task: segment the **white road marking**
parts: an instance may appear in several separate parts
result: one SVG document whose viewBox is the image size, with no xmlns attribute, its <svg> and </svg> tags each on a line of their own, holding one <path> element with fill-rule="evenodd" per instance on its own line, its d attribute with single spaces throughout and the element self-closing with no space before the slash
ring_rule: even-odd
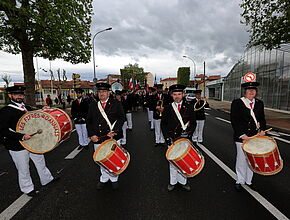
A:
<svg viewBox="0 0 290 220">
<path fill-rule="evenodd" d="M 84 148 L 79 149 L 77 148 L 81 145 L 78 145 L 70 154 L 65 157 L 65 159 L 73 159 L 76 155 L 77 157 L 78 153 Z"/>
<path fill-rule="evenodd" d="M 77 148 L 81 145 L 78 145 L 70 154 L 65 157 L 65 159 L 72 159 L 76 156 L 77 156 L 79 152 L 83 150 L 83 148 L 79 149 Z M 88 144 L 91 142 L 90 138 Z"/>
<path fill-rule="evenodd" d="M 277 132 L 281 135 L 288 136 L 290 137 L 290 134 L 285 133 L 281 132 Z"/>
<path fill-rule="evenodd" d="M 2 172 L 0 175 L 1 176 L 6 175 L 4 174 L 8 174 L 8 172 Z"/>
<path fill-rule="evenodd" d="M 16 200 L 7 208 L 0 214 L 0 219 L 3 220 L 8 220 L 12 218 L 22 207 L 32 199 L 32 197 L 30 197 L 25 194 L 24 194 L 21 196 Z"/>
<path fill-rule="evenodd" d="M 205 113 L 206 116 L 207 114 L 207 116 L 211 114 Z"/>
<path fill-rule="evenodd" d="M 279 220 L 290 220 L 274 206 L 261 195 L 257 192 L 252 190 L 252 189 L 245 185 L 242 185 L 243 188 L 251 195 L 262 205 L 273 215 Z M 226 165 L 212 153 L 203 145 L 199 143 L 196 144 L 215 162 L 226 172 L 235 180 L 236 180 L 236 174 Z"/>
<path fill-rule="evenodd" d="M 268 133 L 267 131 L 267 134 L 275 136 L 279 136 L 277 137 L 282 136 L 277 132 L 273 131 L 269 131 Z"/>
<path fill-rule="evenodd" d="M 231 123 L 231 122 L 225 119 L 218 117 L 214 117 L 219 120 L 227 123 Z"/>
<path fill-rule="evenodd" d="M 273 138 L 281 141 L 286 143 L 290 144 L 290 141 L 279 137 L 275 137 L 275 135 Z"/>
</svg>

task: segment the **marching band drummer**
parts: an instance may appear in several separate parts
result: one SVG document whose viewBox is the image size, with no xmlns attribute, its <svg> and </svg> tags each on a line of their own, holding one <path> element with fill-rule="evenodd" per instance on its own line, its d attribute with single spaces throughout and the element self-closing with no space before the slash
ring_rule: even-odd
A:
<svg viewBox="0 0 290 220">
<path fill-rule="evenodd" d="M 77 95 L 77 99 L 72 102 L 71 111 L 71 113 L 77 132 L 80 146 L 78 148 L 79 150 L 85 147 L 87 150 L 88 148 L 88 134 L 86 126 L 86 120 L 88 112 L 89 107 L 89 103 L 88 100 L 83 97 L 83 89 L 78 88 L 80 89 L 75 89 L 75 91 Z"/>
<path fill-rule="evenodd" d="M 170 105 L 165 106 L 162 117 L 161 122 L 161 128 L 165 139 L 168 146 L 172 145 L 173 141 L 180 138 L 186 138 L 191 139 L 196 126 L 196 121 L 194 112 L 191 104 L 184 100 L 184 92 L 185 86 L 180 84 L 176 84 L 169 87 L 173 101 Z M 173 164 L 169 163 L 170 177 L 170 182 L 167 188 L 171 192 L 179 182 L 186 191 L 190 191 L 191 188 L 187 182 L 187 178 L 181 174 L 177 168 Z"/>
<path fill-rule="evenodd" d="M 33 137 L 29 134 L 24 134 L 16 132 L 16 127 L 17 123 L 22 116 L 28 111 L 32 111 L 32 108 L 24 103 L 25 94 L 24 96 L 25 86 L 14 86 L 6 88 L 6 90 L 11 101 L 7 106 L 3 107 L 0 111 L 0 135 L 4 138 L 3 143 L 5 147 L 9 152 L 15 165 L 18 172 L 18 179 L 20 190 L 24 193 L 30 196 L 35 196 L 37 192 L 34 187 L 31 176 L 30 177 L 29 162 L 31 158 L 37 170 L 40 180 L 42 186 L 46 185 L 59 179 L 59 176 L 54 178 L 49 170 L 46 166 L 44 155 L 40 154 L 32 153 L 24 148 L 19 141 L 24 141 L 28 140 Z"/>
<path fill-rule="evenodd" d="M 192 141 L 195 142 L 202 143 L 203 141 L 203 132 L 205 120 L 206 119 L 205 112 L 205 108 L 209 108 L 209 104 L 206 102 L 206 98 L 202 99 L 201 98 L 201 94 L 202 90 L 196 90 L 194 91 L 195 95 L 195 99 L 193 99 L 192 104 L 193 102 L 194 109 L 196 116 L 196 124 L 197 122 L 196 128 L 193 134 Z"/>
<path fill-rule="evenodd" d="M 111 138 L 115 139 L 120 146 L 120 140 L 123 135 L 122 131 L 122 127 L 125 121 L 125 116 L 123 108 L 121 102 L 113 98 L 109 98 L 110 94 L 110 84 L 104 83 L 96 83 L 97 93 L 98 97 L 100 101 L 91 103 L 89 109 L 87 120 L 87 126 L 88 134 L 94 144 L 94 149 L 96 150 L 102 142 L 106 140 Z M 112 183 L 112 188 L 115 190 L 119 188 L 118 180 L 118 176 L 111 175 L 106 169 L 101 166 L 100 167 L 101 174 L 99 183 L 97 185 L 97 189 L 103 189 L 105 184 L 110 180 Z"/>
<path fill-rule="evenodd" d="M 241 85 L 244 90 L 244 97 L 234 100 L 231 105 L 231 111 L 230 115 L 231 119 L 231 123 L 234 131 L 234 139 L 236 146 L 237 150 L 236 163 L 236 170 L 237 178 L 235 188 L 238 192 L 242 190 L 241 184 L 245 184 L 254 190 L 256 190 L 252 182 L 253 173 L 248 164 L 244 155 L 242 147 L 242 140 L 248 140 L 250 136 L 258 135 L 265 136 L 266 122 L 264 112 L 264 105 L 262 101 L 256 98 L 257 92 L 257 86 L 259 86 L 259 82 L 246 82 Z"/>
</svg>

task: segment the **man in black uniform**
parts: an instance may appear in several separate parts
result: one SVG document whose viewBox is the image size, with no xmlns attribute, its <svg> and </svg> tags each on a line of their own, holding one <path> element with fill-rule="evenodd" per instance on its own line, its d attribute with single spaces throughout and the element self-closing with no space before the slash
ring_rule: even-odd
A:
<svg viewBox="0 0 290 220">
<path fill-rule="evenodd" d="M 236 165 L 236 170 L 237 178 L 235 187 L 238 192 L 242 189 L 241 184 L 246 184 L 255 191 L 256 189 L 252 183 L 253 173 L 248 164 L 242 149 L 242 141 L 247 140 L 252 136 L 257 135 L 257 134 L 262 136 L 265 135 L 266 123 L 264 112 L 264 105 L 262 101 L 256 98 L 258 82 L 249 82 L 241 84 L 244 89 L 244 97 L 234 100 L 231 105 L 231 122 L 234 132 L 234 139 L 236 146 L 237 150 Z"/>
<path fill-rule="evenodd" d="M 164 109 L 164 106 L 169 104 L 169 99 L 167 96 L 167 94 L 164 94 L 162 93 L 163 89 L 163 84 L 158 84 L 157 86 L 156 84 L 157 90 L 157 92 L 154 97 L 155 97 L 155 101 L 151 104 L 154 104 L 153 120 L 154 124 L 155 132 L 155 145 L 156 147 L 160 145 L 162 146 L 165 142 L 164 137 L 161 130 L 161 120 Z"/>
<path fill-rule="evenodd" d="M 87 150 L 88 146 L 88 135 L 86 125 L 86 120 L 88 112 L 89 107 L 89 103 L 87 99 L 83 97 L 83 89 L 75 89 L 75 91 L 77 95 L 77 99 L 72 102 L 71 113 L 77 132 L 80 146 L 77 148 L 80 150 L 85 147 Z"/>
<path fill-rule="evenodd" d="M 184 93 L 185 85 L 176 84 L 169 87 L 172 97 L 174 101 L 170 105 L 165 106 L 163 114 L 161 121 L 161 128 L 165 139 L 168 146 L 171 146 L 174 141 L 180 138 L 186 138 L 191 139 L 196 126 L 195 114 L 193 108 L 191 104 L 184 100 Z M 168 186 L 168 191 L 172 191 L 177 183 L 180 183 L 186 191 L 190 191 L 190 187 L 187 183 L 187 178 L 182 175 L 175 166 L 169 163 L 170 173 L 170 183 Z M 182 116 L 180 119 L 178 115 Z M 176 113 L 179 112 L 180 114 Z"/>
<path fill-rule="evenodd" d="M 132 94 L 128 94 L 128 91 L 126 90 L 122 90 L 122 99 L 121 97 L 122 103 L 126 117 L 126 124 L 127 128 L 131 131 L 133 127 L 132 117 L 133 103 L 133 96 Z"/>
<path fill-rule="evenodd" d="M 27 150 L 21 145 L 19 141 L 23 141 L 28 140 L 33 137 L 29 134 L 24 134 L 16 132 L 16 126 L 20 118 L 28 111 L 33 109 L 29 106 L 24 104 L 25 94 L 24 96 L 25 87 L 21 86 L 14 86 L 6 88 L 8 95 L 11 101 L 7 106 L 3 107 L 0 111 L 0 135 L 4 138 L 3 142 L 5 147 L 9 152 L 16 167 L 18 172 L 18 178 L 20 189 L 22 192 L 30 196 L 37 195 L 30 175 L 29 164 L 29 158 L 33 161 L 39 175 L 41 184 L 44 186 L 53 181 L 59 179 L 59 177 L 54 178 L 48 168 L 46 167 L 44 155 L 32 153 Z"/>
<path fill-rule="evenodd" d="M 108 139 L 112 138 L 118 141 L 119 146 L 120 144 L 120 140 L 123 135 L 122 131 L 122 127 L 125 121 L 125 116 L 123 108 L 121 102 L 113 98 L 109 98 L 110 94 L 110 84 L 104 83 L 97 83 L 96 85 L 98 97 L 100 101 L 91 103 L 89 109 L 87 120 L 87 124 L 88 134 L 94 144 L 95 151 L 102 142 Z M 113 189 L 118 189 L 118 176 L 114 176 L 109 173 L 106 169 L 101 166 L 100 167 L 101 172 L 100 181 L 97 186 L 97 189 L 103 189 L 105 183 L 111 180 Z M 100 110 L 103 110 L 107 116 L 109 123 L 103 116 Z"/>
<path fill-rule="evenodd" d="M 202 90 L 195 90 L 194 92 L 196 97 L 192 101 L 193 107 L 194 105 L 194 109 L 196 116 L 196 121 L 197 125 L 194 133 L 193 134 L 192 141 L 202 143 L 203 141 L 203 132 L 205 120 L 206 119 L 205 112 L 205 108 L 209 108 L 209 104 L 206 102 L 206 98 L 201 99 L 201 94 Z"/>
</svg>

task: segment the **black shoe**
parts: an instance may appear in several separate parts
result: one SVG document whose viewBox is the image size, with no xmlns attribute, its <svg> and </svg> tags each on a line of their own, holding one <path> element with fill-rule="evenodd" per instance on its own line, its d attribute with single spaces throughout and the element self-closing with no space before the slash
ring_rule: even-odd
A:
<svg viewBox="0 0 290 220">
<path fill-rule="evenodd" d="M 250 184 L 245 184 L 254 191 L 258 191 L 258 187 L 257 189 L 256 185 Z"/>
<path fill-rule="evenodd" d="M 189 192 L 190 190 L 191 192 L 191 188 L 189 184 L 184 184 L 186 185 L 182 185 L 182 187 L 184 190 Z"/>
<path fill-rule="evenodd" d="M 169 192 L 173 191 L 175 187 L 175 185 L 168 184 L 167 188 Z"/>
<path fill-rule="evenodd" d="M 117 190 L 119 187 L 119 186 L 118 182 L 112 182 L 112 188 L 113 190 Z"/>
<path fill-rule="evenodd" d="M 235 185 L 235 189 L 237 192 L 241 192 L 242 190 L 242 185 L 237 183 Z"/>
<path fill-rule="evenodd" d="M 129 128 L 129 131 L 132 131 L 132 128 Z"/>
<path fill-rule="evenodd" d="M 76 149 L 80 150 L 84 148 L 85 147 L 81 145 Z"/>
<path fill-rule="evenodd" d="M 39 193 L 39 191 L 34 190 L 26 194 L 29 195 L 27 196 L 33 197 L 37 196 Z"/>
<path fill-rule="evenodd" d="M 160 143 L 158 144 L 162 147 L 166 146 L 166 144 L 164 143 Z"/>
<path fill-rule="evenodd" d="M 54 176 L 53 180 L 50 181 L 50 182 L 45 185 L 46 186 L 47 186 L 56 182 L 59 180 L 60 180 L 61 176 L 60 178 L 60 174 L 59 176 L 58 174 Z"/>
<path fill-rule="evenodd" d="M 155 143 L 155 147 L 156 147 L 160 146 L 160 143 Z"/>
<path fill-rule="evenodd" d="M 98 182 L 97 187 L 96 185 L 97 190 L 102 190 L 104 188 L 105 184 L 106 183 Z"/>
<path fill-rule="evenodd" d="M 153 129 L 155 128 L 150 128 L 151 131 L 155 130 Z"/>
</svg>

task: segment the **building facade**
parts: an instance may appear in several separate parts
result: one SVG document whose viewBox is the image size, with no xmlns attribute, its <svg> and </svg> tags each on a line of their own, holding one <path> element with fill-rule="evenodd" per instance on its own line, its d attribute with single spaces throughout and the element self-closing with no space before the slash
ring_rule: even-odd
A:
<svg viewBox="0 0 290 220">
<path fill-rule="evenodd" d="M 266 50 L 260 47 L 251 47 L 246 50 L 240 59 L 238 63 L 236 63 L 224 80 L 224 100 L 231 101 L 234 99 L 241 97 L 242 93 L 241 86 L 241 80 L 244 75 L 251 72 L 256 74 L 256 81 L 260 83 L 258 90 L 258 97 L 262 99 L 266 107 L 276 109 L 290 111 L 290 44 L 283 44 L 280 49 Z"/>
<path fill-rule="evenodd" d="M 166 88 L 168 89 L 171 85 L 177 84 L 177 78 L 176 77 L 174 78 L 169 78 L 171 77 L 163 79 L 159 82 L 161 82 L 162 85 L 163 83 L 163 89 L 167 89 Z"/>
</svg>

